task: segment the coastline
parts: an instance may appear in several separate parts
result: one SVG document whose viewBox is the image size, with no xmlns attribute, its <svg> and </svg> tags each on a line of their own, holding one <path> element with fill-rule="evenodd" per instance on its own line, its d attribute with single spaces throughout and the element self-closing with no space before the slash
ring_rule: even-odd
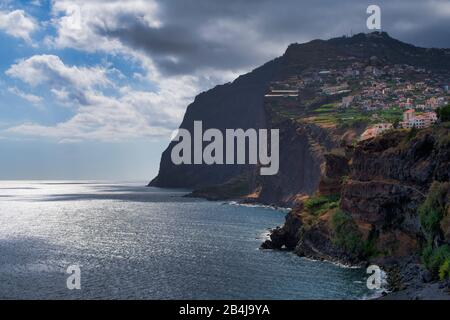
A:
<svg viewBox="0 0 450 320">
<path fill-rule="evenodd" d="M 382 288 L 377 290 L 375 294 L 366 298 L 362 297 L 361 300 L 450 300 L 450 281 L 432 281 L 423 266 L 412 259 L 403 261 L 390 262 L 394 267 L 388 264 L 387 266 L 381 266 L 383 277 Z M 295 253 L 299 258 L 303 258 L 315 262 L 327 262 L 341 268 L 361 269 L 369 265 L 371 261 L 365 261 L 355 264 L 322 254 L 319 256 L 313 256 L 299 255 Z M 192 196 L 197 198 L 202 198 L 209 201 L 226 201 L 225 204 L 232 205 L 252 207 L 259 207 L 282 211 L 288 214 L 292 211 L 292 208 L 286 207 L 266 205 L 253 201 L 249 204 L 246 199 L 221 200 L 217 199 L 210 199 L 206 197 L 198 196 Z M 272 231 L 280 227 L 280 226 L 273 228 L 269 228 L 267 238 L 261 239 L 265 244 L 264 240 L 268 240 Z M 260 250 L 278 250 L 273 248 L 265 248 L 261 247 Z M 393 284 L 391 278 L 398 278 L 398 271 L 400 274 L 400 279 L 394 280 Z M 295 251 L 283 248 L 281 251 L 286 251 L 293 252 Z M 414 271 L 410 270 L 413 267 Z"/>
</svg>

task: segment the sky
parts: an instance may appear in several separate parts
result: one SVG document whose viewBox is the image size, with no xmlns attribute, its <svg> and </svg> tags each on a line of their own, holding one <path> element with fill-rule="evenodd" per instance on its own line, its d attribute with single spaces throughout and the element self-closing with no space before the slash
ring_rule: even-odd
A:
<svg viewBox="0 0 450 320">
<path fill-rule="evenodd" d="M 229 81 L 282 54 L 289 44 L 366 32 L 367 7 L 372 4 L 380 5 L 382 29 L 397 39 L 423 47 L 450 48 L 450 0 L 347 1 L 255 0 L 38 0 L 23 1 L 0 0 L 0 179 L 20 179 L 149 180 L 157 174 L 161 153 L 167 145 L 173 132 L 180 124 L 186 108 L 200 92 Z"/>
</svg>

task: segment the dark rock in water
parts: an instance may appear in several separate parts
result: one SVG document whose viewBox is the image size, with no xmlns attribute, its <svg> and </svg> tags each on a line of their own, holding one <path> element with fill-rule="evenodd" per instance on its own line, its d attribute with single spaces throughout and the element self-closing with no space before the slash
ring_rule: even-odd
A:
<svg viewBox="0 0 450 320">
<path fill-rule="evenodd" d="M 276 247 L 275 247 L 272 241 L 271 240 L 267 240 L 261 244 L 261 249 L 281 249 Z"/>
<path fill-rule="evenodd" d="M 278 227 L 272 230 L 270 236 L 270 240 L 265 241 L 262 247 L 264 249 L 280 249 L 284 247 L 289 250 L 294 250 L 299 241 L 299 231 L 302 223 L 300 217 L 296 214 L 297 210 L 292 210 L 286 217 L 286 221 L 283 227 Z"/>
</svg>

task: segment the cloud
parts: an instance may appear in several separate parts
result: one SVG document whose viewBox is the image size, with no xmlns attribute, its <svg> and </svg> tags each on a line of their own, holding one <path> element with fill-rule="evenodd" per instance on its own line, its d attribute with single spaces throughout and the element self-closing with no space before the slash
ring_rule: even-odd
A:
<svg viewBox="0 0 450 320">
<path fill-rule="evenodd" d="M 32 86 L 44 86 L 50 89 L 56 100 L 73 108 L 75 113 L 70 119 L 52 126 L 46 126 L 34 123 L 27 123 L 7 129 L 5 132 L 27 136 L 33 136 L 54 138 L 61 142 L 89 140 L 116 141 L 133 138 L 146 137 L 169 136 L 171 131 L 177 126 L 183 114 L 184 108 L 192 97 L 192 92 L 199 89 L 188 84 L 193 80 L 184 78 L 162 80 L 158 92 L 149 92 L 137 90 L 130 87 L 117 88 L 110 78 L 108 70 L 102 67 L 81 67 L 65 65 L 58 56 L 50 55 L 36 55 L 11 66 L 5 73 L 10 76 L 17 78 Z M 107 92 L 113 87 L 114 95 Z"/>
<path fill-rule="evenodd" d="M 36 21 L 31 17 L 26 14 L 23 10 L 15 10 L 10 12 L 0 11 L 0 30 L 2 30 L 8 34 L 14 37 L 22 39 L 28 43 L 31 43 L 31 34 L 38 29 L 38 25 Z"/>
<path fill-rule="evenodd" d="M 26 93 L 22 91 L 15 87 L 9 87 L 8 90 L 11 93 L 18 96 L 27 101 L 35 105 L 36 105 L 40 104 L 43 100 L 43 98 L 32 94 Z"/>
<path fill-rule="evenodd" d="M 38 6 L 38 7 L 42 6 L 42 2 L 39 0 L 33 0 L 29 3 L 32 4 L 34 6 Z"/>
<path fill-rule="evenodd" d="M 86 94 L 87 91 L 114 85 L 108 77 L 106 69 L 99 67 L 90 67 L 67 66 L 62 62 L 58 56 L 52 55 L 36 55 L 28 59 L 20 61 L 9 68 L 6 72 L 8 76 L 19 79 L 32 86 L 45 85 L 51 88 L 51 91 L 61 100 L 66 100 L 66 102 L 75 101 L 81 104 L 85 104 L 87 99 Z"/>
<path fill-rule="evenodd" d="M 345 2 L 304 0 L 285 0 L 281 3 L 273 0 L 231 0 L 227 1 L 197 0 L 51 0 L 51 19 L 47 24 L 54 28 L 43 40 L 55 52 L 68 48 L 87 55 L 94 54 L 117 57 L 138 68 L 131 79 L 126 79 L 121 71 L 104 66 L 67 66 L 57 55 L 39 55 L 17 62 L 7 70 L 6 74 L 31 86 L 47 89 L 60 104 L 70 106 L 74 113 L 72 118 L 52 126 L 28 123 L 8 130 L 19 134 L 54 137 L 63 141 L 77 141 L 85 139 L 98 139 L 102 140 L 163 135 L 177 127 L 187 106 L 196 94 L 217 84 L 229 81 L 263 63 L 282 54 L 290 43 L 307 41 L 317 38 L 325 39 L 351 33 L 366 32 L 366 9 L 371 1 L 351 0 Z M 395 1 L 379 0 L 382 13 L 382 28 L 398 39 L 423 46 L 450 47 L 450 27 L 448 0 L 413 0 Z M 29 27 L 19 37 L 28 39 L 34 30 Z M 22 17 L 27 17 L 23 11 L 16 10 Z M 145 84 L 152 90 L 145 92 Z M 132 88 L 139 83 L 139 90 Z M 120 86 L 127 82 L 127 87 Z"/>
<path fill-rule="evenodd" d="M 90 51 L 110 51 L 124 53 L 147 59 L 146 64 L 152 65 L 153 71 L 166 75 L 201 74 L 208 70 L 243 72 L 281 54 L 290 43 L 307 41 L 316 38 L 327 38 L 355 32 L 366 31 L 366 8 L 371 3 L 358 0 L 339 2 L 328 0 L 322 1 L 302 0 L 286 0 L 281 3 L 268 0 L 227 1 L 195 0 L 160 0 L 139 1 L 95 0 L 88 3 L 80 0 L 54 0 L 53 12 L 57 35 L 51 42 L 58 48 L 70 47 Z M 377 3 L 382 7 L 382 28 L 400 38 L 422 45 L 439 46 L 450 46 L 450 40 L 438 35 L 447 34 L 450 27 L 448 1 L 442 0 L 424 1 L 420 0 L 398 1 L 393 2 L 384 0 Z M 81 28 L 75 32 L 66 22 L 68 18 L 64 14 L 73 6 L 78 6 L 80 14 Z M 416 31 L 422 29 L 426 31 L 416 36 Z M 414 28 L 403 28 L 409 24 Z"/>
<path fill-rule="evenodd" d="M 34 55 L 36 56 L 20 61 L 9 68 L 5 73 L 12 77 L 17 78 L 28 84 L 34 86 L 45 83 L 54 86 L 73 86 L 82 89 L 87 89 L 99 86 L 104 87 L 112 84 L 107 75 L 107 71 L 100 67 L 93 67 L 89 68 L 85 67 L 69 66 L 65 65 L 58 56 L 52 55 Z"/>
</svg>

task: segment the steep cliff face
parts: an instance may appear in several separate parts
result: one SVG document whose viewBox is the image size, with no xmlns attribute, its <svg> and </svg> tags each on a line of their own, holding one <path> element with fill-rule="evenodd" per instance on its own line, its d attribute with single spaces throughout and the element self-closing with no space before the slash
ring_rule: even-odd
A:
<svg viewBox="0 0 450 320">
<path fill-rule="evenodd" d="M 275 59 L 249 73 L 238 78 L 234 82 L 218 86 L 197 96 L 192 104 L 188 106 L 185 116 L 180 127 L 189 131 L 193 137 L 193 129 L 194 121 L 202 121 L 204 131 L 210 128 L 220 129 L 224 133 L 226 128 L 241 128 L 245 130 L 251 128 L 257 129 L 266 128 L 266 118 L 264 110 L 264 94 L 270 82 L 277 77 L 280 67 L 280 59 Z M 150 182 L 149 186 L 177 188 L 200 188 L 220 184 L 249 170 L 253 166 L 233 165 L 174 165 L 171 160 L 171 151 L 175 143 L 171 142 L 162 155 L 159 173 L 157 177 Z"/>
<path fill-rule="evenodd" d="M 319 193 L 306 201 L 288 215 L 285 225 L 272 233 L 272 239 L 262 246 L 278 248 L 285 246 L 294 250 L 299 255 L 319 259 L 325 259 L 348 263 L 356 264 L 366 261 L 376 261 L 382 263 L 387 259 L 401 259 L 417 255 L 426 242 L 427 235 L 426 228 L 421 222 L 419 207 L 428 199 L 433 185 L 439 184 L 441 191 L 439 203 L 448 211 L 450 203 L 449 175 L 450 171 L 450 132 L 447 125 L 421 130 L 414 136 L 414 131 L 398 130 L 389 132 L 379 137 L 359 143 L 355 148 L 349 147 L 337 154 L 326 154 L 326 163 L 320 183 Z M 448 237 L 449 229 L 448 212 L 441 219 L 440 228 L 437 232 L 437 246 L 450 243 Z M 332 194 L 338 195 L 340 201 L 334 206 L 326 206 L 327 197 Z M 318 204 L 325 210 L 307 210 Z"/>
</svg>

